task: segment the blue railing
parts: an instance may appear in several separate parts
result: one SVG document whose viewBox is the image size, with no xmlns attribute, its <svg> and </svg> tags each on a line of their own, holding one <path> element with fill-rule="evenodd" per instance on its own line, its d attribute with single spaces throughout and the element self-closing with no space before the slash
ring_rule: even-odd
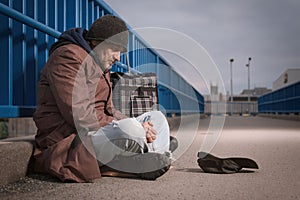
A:
<svg viewBox="0 0 300 200">
<path fill-rule="evenodd" d="M 284 114 L 292 114 L 290 113 L 299 114 L 300 112 L 300 82 L 298 82 L 293 84 L 264 95 L 258 98 L 258 109 L 259 113 Z"/>
<path fill-rule="evenodd" d="M 36 104 L 37 84 L 40 72 L 45 63 L 48 58 L 48 52 L 50 47 L 56 40 L 62 32 L 70 28 L 79 27 L 88 28 L 94 20 L 106 14 L 110 14 L 117 15 L 106 3 L 100 0 L 38 0 L 40 1 L 24 0 L 17 1 L 9 0 L 0 0 L 0 42 L 1 46 L 0 51 L 1 60 L 0 73 L 0 90 L 1 94 L 0 101 L 0 118 L 32 116 Z M 153 72 L 158 74 L 159 88 L 159 98 L 161 107 L 165 109 L 167 114 L 176 113 L 204 112 L 204 103 L 203 96 L 187 83 L 179 74 L 174 71 L 170 65 L 137 34 L 131 30 L 129 40 L 129 49 L 133 49 L 129 54 L 129 61 L 133 69 L 143 72 Z M 126 71 L 127 65 L 124 54 L 119 64 L 114 66 L 113 70 L 122 72 Z M 199 105 L 198 110 L 190 105 Z M 166 67 L 159 67 L 162 65 Z"/>
</svg>

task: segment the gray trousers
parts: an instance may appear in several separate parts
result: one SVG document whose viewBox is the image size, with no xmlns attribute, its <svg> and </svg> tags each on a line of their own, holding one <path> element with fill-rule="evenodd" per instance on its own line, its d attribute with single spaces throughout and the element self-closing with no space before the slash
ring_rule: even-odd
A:
<svg viewBox="0 0 300 200">
<path fill-rule="evenodd" d="M 117 155 L 122 155 L 127 156 L 133 155 L 137 153 L 153 152 L 162 153 L 169 152 L 169 147 L 170 135 L 169 126 L 167 121 L 164 115 L 159 111 L 151 111 L 141 115 L 136 118 L 129 118 L 117 121 L 112 122 L 106 126 L 100 129 L 95 133 L 91 134 L 91 137 L 95 153 L 100 166 L 105 164 L 111 161 Z M 146 138 L 146 133 L 144 129 L 141 124 L 142 122 L 149 120 L 153 123 L 153 127 L 157 132 L 156 139 L 151 143 L 147 143 Z"/>
</svg>

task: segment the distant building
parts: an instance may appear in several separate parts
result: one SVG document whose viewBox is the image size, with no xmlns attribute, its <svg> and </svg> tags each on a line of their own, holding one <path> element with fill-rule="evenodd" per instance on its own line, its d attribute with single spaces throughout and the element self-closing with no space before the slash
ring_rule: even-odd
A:
<svg viewBox="0 0 300 200">
<path fill-rule="evenodd" d="M 272 86 L 273 91 L 287 86 L 300 81 L 300 69 L 288 69 L 282 73 L 279 77 L 278 79 L 273 82 L 273 88 Z"/>
<path fill-rule="evenodd" d="M 258 97 L 264 94 L 271 92 L 273 90 L 263 87 L 256 87 L 253 89 L 248 90 L 248 89 L 243 90 L 239 95 L 234 95 L 233 97 L 233 101 L 231 104 L 231 97 L 228 92 L 226 95 L 224 95 L 218 92 L 218 86 L 216 85 L 212 85 L 211 83 L 210 88 L 211 94 L 209 95 L 205 95 L 205 113 L 209 114 L 214 113 L 219 113 L 238 114 L 242 115 L 243 114 L 254 114 L 258 112 L 257 101 Z M 248 99 L 249 97 L 250 95 L 250 99 Z"/>
<path fill-rule="evenodd" d="M 240 95 L 244 95 L 248 96 L 250 93 L 250 96 L 257 97 L 270 92 L 273 90 L 263 87 L 256 87 L 253 89 L 249 89 L 251 90 L 245 89 L 243 90 Z"/>
<path fill-rule="evenodd" d="M 213 85 L 211 82 L 210 86 L 211 100 L 214 101 L 218 101 L 219 99 L 218 85 Z"/>
<path fill-rule="evenodd" d="M 233 98 L 233 102 L 248 102 L 248 95 L 234 95 Z M 258 98 L 257 96 L 250 96 L 250 102 L 256 102 Z M 229 96 L 227 101 L 230 102 L 231 102 L 231 97 Z"/>
</svg>

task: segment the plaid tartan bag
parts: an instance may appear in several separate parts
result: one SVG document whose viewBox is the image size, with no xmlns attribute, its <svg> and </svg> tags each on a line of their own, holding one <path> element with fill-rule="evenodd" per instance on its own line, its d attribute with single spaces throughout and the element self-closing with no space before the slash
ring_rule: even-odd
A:
<svg viewBox="0 0 300 200">
<path fill-rule="evenodd" d="M 158 110 L 158 99 L 157 82 L 157 78 L 156 74 L 152 73 L 134 74 L 128 74 L 116 72 L 111 74 L 111 80 L 113 87 L 113 96 L 112 96 L 114 107 L 129 117 L 136 117 L 146 112 L 153 110 Z"/>
</svg>

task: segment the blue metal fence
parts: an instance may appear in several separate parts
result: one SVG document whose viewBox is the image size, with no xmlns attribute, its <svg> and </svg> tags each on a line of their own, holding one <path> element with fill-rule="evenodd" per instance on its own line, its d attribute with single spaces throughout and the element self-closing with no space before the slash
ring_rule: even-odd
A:
<svg viewBox="0 0 300 200">
<path fill-rule="evenodd" d="M 1 43 L 0 54 L 1 61 L 0 70 L 0 117 L 4 118 L 15 117 L 32 116 L 36 105 L 37 85 L 39 74 L 48 57 L 48 52 L 50 47 L 59 36 L 61 32 L 74 27 L 82 27 L 88 29 L 94 20 L 106 14 L 110 14 L 117 15 L 106 3 L 100 0 L 21 0 L 17 1 L 9 0 L 0 0 L 0 45 Z M 204 101 L 203 96 L 187 83 L 180 75 L 175 72 L 169 64 L 138 35 L 134 31 L 130 31 L 129 44 L 129 49 L 133 49 L 129 54 L 129 60 L 132 68 L 144 72 L 153 72 L 158 74 L 159 88 L 159 98 L 161 106 L 165 110 L 167 114 L 176 113 L 204 112 Z M 113 67 L 113 71 L 126 71 L 127 64 L 124 54 L 119 64 Z M 198 105 L 198 110 L 192 105 Z"/>
<path fill-rule="evenodd" d="M 258 98 L 258 112 L 261 113 L 284 114 L 291 114 L 289 113 L 299 114 L 300 112 L 300 82 L 298 82 L 293 84 L 264 95 Z"/>
</svg>

